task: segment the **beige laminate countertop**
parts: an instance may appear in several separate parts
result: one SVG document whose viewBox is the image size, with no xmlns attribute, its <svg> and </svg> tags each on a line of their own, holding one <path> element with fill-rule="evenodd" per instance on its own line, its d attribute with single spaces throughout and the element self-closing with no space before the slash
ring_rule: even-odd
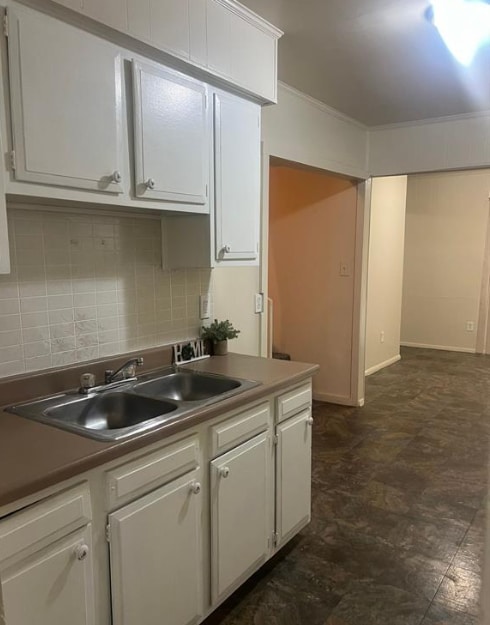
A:
<svg viewBox="0 0 490 625">
<path fill-rule="evenodd" d="M 187 428 L 284 388 L 311 376 L 318 370 L 318 365 L 240 355 L 231 353 L 226 356 L 214 357 L 185 366 L 197 371 L 226 375 L 259 381 L 261 385 L 230 398 L 196 410 L 173 423 L 164 424 L 129 440 L 109 442 L 97 441 L 0 410 L 0 507 L 22 498 L 109 461 L 156 442 Z"/>
</svg>

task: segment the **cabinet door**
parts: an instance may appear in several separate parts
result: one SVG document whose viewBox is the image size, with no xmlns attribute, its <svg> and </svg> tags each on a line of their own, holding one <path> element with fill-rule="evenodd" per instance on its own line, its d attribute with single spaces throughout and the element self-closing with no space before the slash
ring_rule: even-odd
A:
<svg viewBox="0 0 490 625">
<path fill-rule="evenodd" d="M 311 439 L 312 423 L 311 410 L 308 409 L 282 423 L 277 426 L 276 479 L 276 544 L 280 546 L 300 529 L 310 521 L 311 503 Z"/>
<path fill-rule="evenodd" d="M 119 53 L 113 46 L 89 34 L 37 12 L 18 7 L 14 11 L 9 9 L 9 66 L 11 82 L 11 108 L 16 180 L 114 193 L 122 192 L 120 176 L 122 107 L 121 86 L 121 61 Z"/>
<path fill-rule="evenodd" d="M 191 473 L 137 500 L 109 516 L 113 620 L 114 625 L 186 625 L 199 621 L 202 610 L 202 598 L 201 509 L 200 485 L 196 482 L 195 473 Z"/>
<path fill-rule="evenodd" d="M 260 106 L 242 99 L 225 94 L 214 94 L 215 163 L 216 241 L 216 260 L 255 260 L 258 255 L 258 240 L 260 205 Z"/>
<path fill-rule="evenodd" d="M 95 621 L 94 616 L 90 524 L 84 528 L 50 545 L 46 548 L 9 566 L 0 573 L 1 590 L 0 611 L 2 624 L 7 625 L 93 625 Z"/>
<path fill-rule="evenodd" d="M 134 103 L 136 196 L 171 202 L 194 205 L 196 212 L 205 212 L 209 174 L 209 143 L 207 103 L 207 93 L 205 85 L 161 68 L 133 62 L 134 90 Z"/>
<path fill-rule="evenodd" d="M 212 600 L 214 604 L 245 580 L 258 566 L 266 560 L 268 553 L 268 540 L 270 533 L 267 501 L 269 492 L 268 488 L 269 476 L 268 449 L 270 445 L 267 433 L 263 433 L 211 462 L 211 524 L 212 528 L 211 549 L 212 581 Z"/>
</svg>

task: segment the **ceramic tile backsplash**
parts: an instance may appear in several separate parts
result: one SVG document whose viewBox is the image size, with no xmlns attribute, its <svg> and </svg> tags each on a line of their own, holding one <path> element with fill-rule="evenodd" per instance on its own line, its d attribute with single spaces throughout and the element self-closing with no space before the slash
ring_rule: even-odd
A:
<svg viewBox="0 0 490 625">
<path fill-rule="evenodd" d="M 161 267 L 161 232 L 159 219 L 99 216 L 10 208 L 8 212 L 12 263 L 12 274 L 0 277 L 0 377 L 75 363 L 134 350 L 157 346 L 196 336 L 199 331 L 199 294 L 212 291 L 211 270 L 164 271 Z"/>
</svg>

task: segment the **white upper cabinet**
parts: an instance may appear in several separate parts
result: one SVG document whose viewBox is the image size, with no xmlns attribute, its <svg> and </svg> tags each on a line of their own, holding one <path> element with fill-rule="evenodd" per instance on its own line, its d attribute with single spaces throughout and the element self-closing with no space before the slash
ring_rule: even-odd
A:
<svg viewBox="0 0 490 625">
<path fill-rule="evenodd" d="M 215 169 L 215 208 L 216 260 L 255 260 L 258 256 L 258 244 L 260 205 L 260 142 L 261 138 L 260 129 L 261 110 L 258 105 L 227 94 L 214 94 Z"/>
<path fill-rule="evenodd" d="M 208 211 L 207 203 L 209 172 L 209 119 L 207 103 L 207 88 L 203 84 L 159 67 L 133 62 L 134 95 L 135 191 L 138 197 L 162 200 L 173 203 L 193 205 L 194 212 Z"/>
<path fill-rule="evenodd" d="M 121 129 L 122 125 L 121 60 L 118 50 L 111 45 L 83 31 L 31 10 L 17 7 L 8 11 L 8 39 L 12 127 L 14 155 L 14 176 L 16 180 L 112 193 L 121 193 Z"/>
<path fill-rule="evenodd" d="M 156 48 L 220 76 L 230 83 L 245 89 L 265 101 L 275 102 L 277 98 L 277 43 L 283 33 L 235 0 L 53 0 L 58 3 L 151 45 Z"/>
</svg>

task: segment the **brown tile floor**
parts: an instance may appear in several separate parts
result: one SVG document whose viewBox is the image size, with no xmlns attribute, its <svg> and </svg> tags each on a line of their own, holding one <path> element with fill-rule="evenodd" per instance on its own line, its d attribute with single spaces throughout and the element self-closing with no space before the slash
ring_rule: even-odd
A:
<svg viewBox="0 0 490 625">
<path fill-rule="evenodd" d="M 312 523 L 206 621 L 206 625 L 475 625 L 477 621 L 485 514 L 490 425 L 490 357 L 417 349 L 403 349 L 401 362 L 367 378 L 366 407 L 358 409 L 318 403 L 314 407 Z"/>
</svg>

